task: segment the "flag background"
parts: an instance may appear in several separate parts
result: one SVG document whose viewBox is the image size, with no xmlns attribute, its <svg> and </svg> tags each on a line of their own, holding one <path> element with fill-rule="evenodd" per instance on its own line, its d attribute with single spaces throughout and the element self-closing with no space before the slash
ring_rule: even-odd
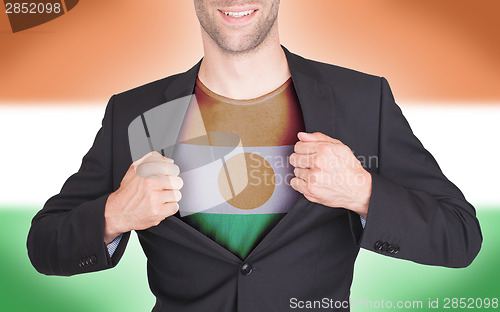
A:
<svg viewBox="0 0 500 312">
<path fill-rule="evenodd" d="M 0 185 L 0 311 L 149 311 L 155 303 L 147 284 L 145 259 L 134 234 L 121 263 L 112 270 L 71 277 L 51 277 L 38 274 L 29 263 L 25 245 L 31 219 L 49 197 L 57 193 L 68 176 L 78 170 L 82 157 L 89 148 L 100 125 L 106 103 L 111 95 L 188 69 L 202 57 L 201 37 L 191 1 L 109 1 L 85 0 L 60 18 L 31 29 L 12 35 L 5 10 L 0 13 L 0 118 L 2 179 Z M 483 248 L 471 267 L 459 270 L 420 265 L 383 256 L 362 250 L 357 262 L 351 297 L 354 302 L 365 301 L 364 305 L 355 306 L 351 311 L 373 311 L 381 301 L 423 301 L 422 311 L 428 310 L 428 300 L 438 299 L 441 310 L 447 298 L 500 298 L 500 290 L 498 266 L 500 231 L 496 225 L 500 222 L 499 165 L 500 75 L 499 2 L 495 0 L 430 1 L 364 0 L 343 1 L 333 0 L 288 0 L 281 3 L 280 22 L 281 41 L 290 50 L 306 57 L 386 77 L 390 83 L 395 96 L 415 133 L 436 158 L 447 177 L 460 187 L 469 201 L 476 206 L 484 237 Z M 418 309 L 402 308 L 397 311 Z"/>
</svg>

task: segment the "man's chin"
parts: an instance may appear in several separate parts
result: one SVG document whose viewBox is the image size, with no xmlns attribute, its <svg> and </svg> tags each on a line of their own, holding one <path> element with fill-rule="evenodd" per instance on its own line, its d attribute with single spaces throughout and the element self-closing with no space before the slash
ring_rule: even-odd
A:
<svg viewBox="0 0 500 312">
<path fill-rule="evenodd" d="M 253 52 L 257 50 L 264 42 L 256 40 L 241 39 L 241 38 L 236 39 L 230 38 L 232 39 L 225 40 L 224 42 L 216 43 L 223 51 L 229 54 L 244 54 Z"/>
</svg>

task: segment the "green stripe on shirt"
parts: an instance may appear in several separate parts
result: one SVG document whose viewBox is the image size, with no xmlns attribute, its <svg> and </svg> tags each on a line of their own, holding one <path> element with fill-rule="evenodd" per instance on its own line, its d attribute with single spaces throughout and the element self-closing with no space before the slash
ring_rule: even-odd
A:
<svg viewBox="0 0 500 312">
<path fill-rule="evenodd" d="M 203 213 L 196 213 L 182 218 L 187 223 L 197 229 L 219 244 L 225 247 L 230 251 L 244 260 L 250 252 L 273 227 L 284 217 L 285 213 L 267 214 L 225 214 Z"/>
</svg>

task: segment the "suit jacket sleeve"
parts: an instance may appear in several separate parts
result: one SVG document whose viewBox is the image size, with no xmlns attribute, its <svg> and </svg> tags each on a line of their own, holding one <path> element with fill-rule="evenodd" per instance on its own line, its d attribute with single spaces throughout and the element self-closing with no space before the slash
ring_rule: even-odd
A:
<svg viewBox="0 0 500 312">
<path fill-rule="evenodd" d="M 372 191 L 366 223 L 359 242 L 361 247 L 398 258 L 411 260 L 418 263 L 451 267 L 467 267 L 479 252 L 482 240 L 481 230 L 472 205 L 468 203 L 459 189 L 444 176 L 434 158 L 422 145 L 412 132 L 400 109 L 396 104 L 386 78 L 381 78 L 381 100 L 380 115 L 378 169 L 372 172 Z"/>
<path fill-rule="evenodd" d="M 113 96 L 107 105 L 102 125 L 95 138 L 93 145 L 83 159 L 78 172 L 69 177 L 58 194 L 50 198 L 39 212 L 33 218 L 27 241 L 28 254 L 32 264 L 40 273 L 51 275 L 70 275 L 106 269 L 116 266 L 123 253 L 130 234 L 126 232 L 111 259 L 104 242 L 104 209 L 108 196 L 113 191 L 112 164 L 112 134 Z"/>
</svg>

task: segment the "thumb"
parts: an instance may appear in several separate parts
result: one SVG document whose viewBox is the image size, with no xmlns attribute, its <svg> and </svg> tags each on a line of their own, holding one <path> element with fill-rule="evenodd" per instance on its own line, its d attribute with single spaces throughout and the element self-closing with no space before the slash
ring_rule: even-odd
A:
<svg viewBox="0 0 500 312">
<path fill-rule="evenodd" d="M 303 132 L 298 132 L 298 136 L 299 140 L 304 141 L 311 141 L 326 142 L 339 143 L 340 141 L 330 137 L 320 132 L 309 133 Z"/>
</svg>

